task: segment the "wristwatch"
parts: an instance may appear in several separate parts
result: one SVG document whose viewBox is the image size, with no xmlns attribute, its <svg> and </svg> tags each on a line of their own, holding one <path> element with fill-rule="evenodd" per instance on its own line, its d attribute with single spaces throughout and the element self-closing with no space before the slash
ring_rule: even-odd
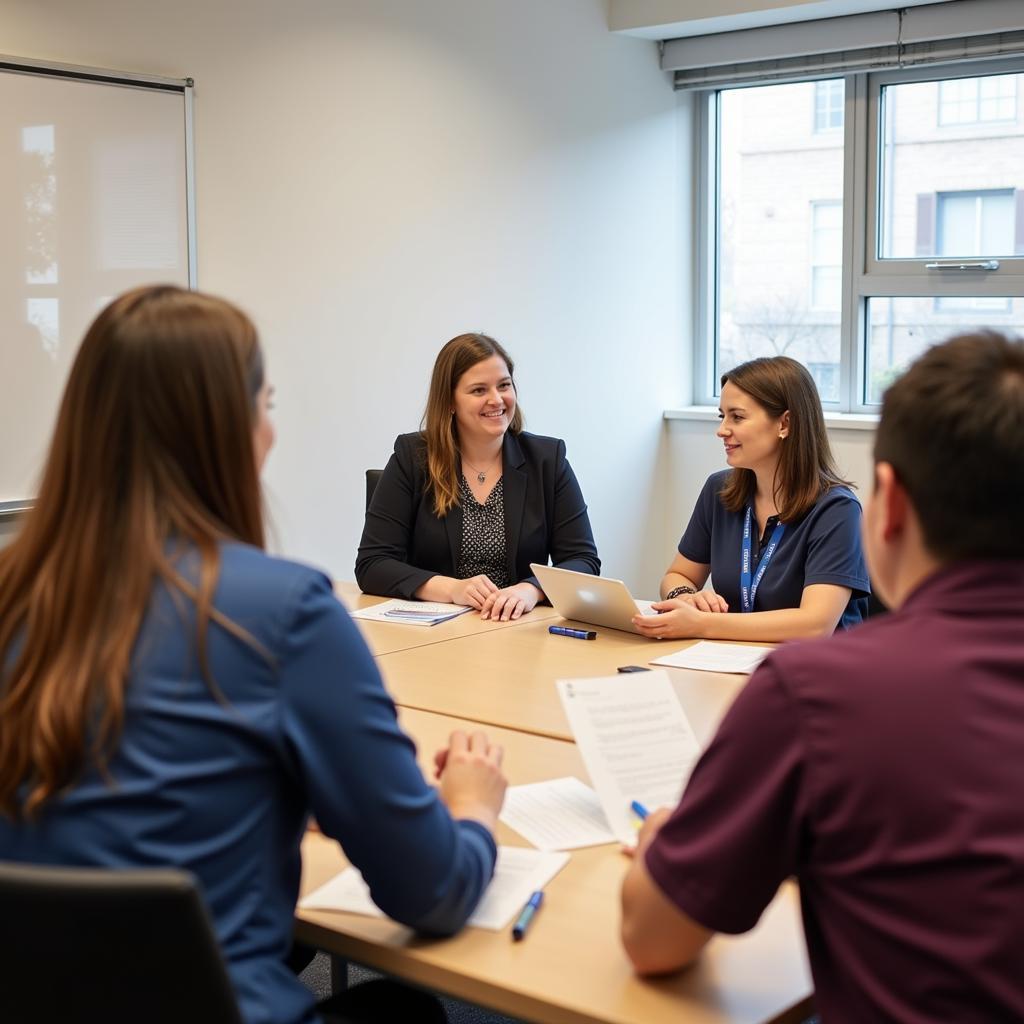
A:
<svg viewBox="0 0 1024 1024">
<path fill-rule="evenodd" d="M 666 595 L 665 600 L 669 600 L 685 594 L 694 594 L 697 592 L 693 587 L 683 585 L 673 589 Z"/>
</svg>

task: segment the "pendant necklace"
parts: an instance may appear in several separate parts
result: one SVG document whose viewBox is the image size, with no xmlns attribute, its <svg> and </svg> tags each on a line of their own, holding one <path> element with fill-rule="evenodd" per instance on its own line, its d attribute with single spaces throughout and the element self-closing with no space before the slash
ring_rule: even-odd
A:
<svg viewBox="0 0 1024 1024">
<path fill-rule="evenodd" d="M 463 460 L 476 474 L 476 478 L 479 484 L 485 483 L 486 479 L 486 473 L 489 472 L 500 458 L 500 453 L 499 455 L 486 470 L 481 470 L 469 463 L 467 458 L 463 455 Z"/>
</svg>

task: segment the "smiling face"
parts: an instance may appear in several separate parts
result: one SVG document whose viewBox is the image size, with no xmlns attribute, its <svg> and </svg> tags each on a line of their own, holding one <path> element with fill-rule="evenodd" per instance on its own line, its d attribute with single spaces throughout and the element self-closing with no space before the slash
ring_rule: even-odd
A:
<svg viewBox="0 0 1024 1024">
<path fill-rule="evenodd" d="M 779 418 L 772 418 L 761 404 L 728 380 L 723 386 L 719 408 L 720 424 L 716 434 L 724 443 L 727 462 L 732 467 L 756 471 L 773 469 L 780 455 L 782 443 L 789 430 L 789 415 L 788 411 Z"/>
<path fill-rule="evenodd" d="M 516 406 L 516 392 L 508 367 L 500 356 L 495 355 L 477 363 L 462 375 L 457 382 L 452 397 L 452 406 L 458 435 L 463 442 L 484 442 L 502 438 L 511 423 Z"/>
</svg>

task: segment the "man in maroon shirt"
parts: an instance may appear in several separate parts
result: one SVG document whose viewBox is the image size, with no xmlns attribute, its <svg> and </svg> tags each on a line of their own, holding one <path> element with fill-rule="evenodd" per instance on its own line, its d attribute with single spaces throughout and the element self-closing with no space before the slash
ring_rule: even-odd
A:
<svg viewBox="0 0 1024 1024">
<path fill-rule="evenodd" d="M 678 808 L 650 815 L 623 889 L 622 941 L 637 970 L 645 975 L 673 971 L 692 961 L 715 931 L 739 933 L 753 926 L 783 880 L 795 875 L 800 883 L 805 932 L 823 1022 L 1024 1022 L 1024 344 L 988 332 L 954 339 L 925 353 L 886 393 L 875 445 L 875 485 L 863 518 L 865 547 L 873 584 L 894 612 L 826 640 L 787 645 L 770 656 L 738 697 L 691 777 Z"/>
</svg>

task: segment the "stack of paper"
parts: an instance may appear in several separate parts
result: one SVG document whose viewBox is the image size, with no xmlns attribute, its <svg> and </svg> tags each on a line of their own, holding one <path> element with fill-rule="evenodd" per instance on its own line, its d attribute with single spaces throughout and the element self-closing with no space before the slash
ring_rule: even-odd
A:
<svg viewBox="0 0 1024 1024">
<path fill-rule="evenodd" d="M 472 610 L 470 606 L 440 603 L 415 601 L 405 601 L 392 599 L 370 607 L 351 612 L 352 618 L 429 626 L 454 618 Z"/>
<path fill-rule="evenodd" d="M 682 650 L 665 654 L 653 659 L 651 663 L 677 668 L 690 669 L 727 673 L 744 674 L 752 673 L 773 648 L 769 647 L 702 641 Z"/>
<path fill-rule="evenodd" d="M 507 926 L 521 910 L 534 891 L 542 889 L 568 862 L 569 854 L 500 846 L 494 876 L 468 923 L 485 929 L 499 930 Z M 384 916 L 371 899 L 367 886 L 357 868 L 350 867 L 298 902 L 301 909 L 338 911 L 375 916 Z"/>
</svg>

